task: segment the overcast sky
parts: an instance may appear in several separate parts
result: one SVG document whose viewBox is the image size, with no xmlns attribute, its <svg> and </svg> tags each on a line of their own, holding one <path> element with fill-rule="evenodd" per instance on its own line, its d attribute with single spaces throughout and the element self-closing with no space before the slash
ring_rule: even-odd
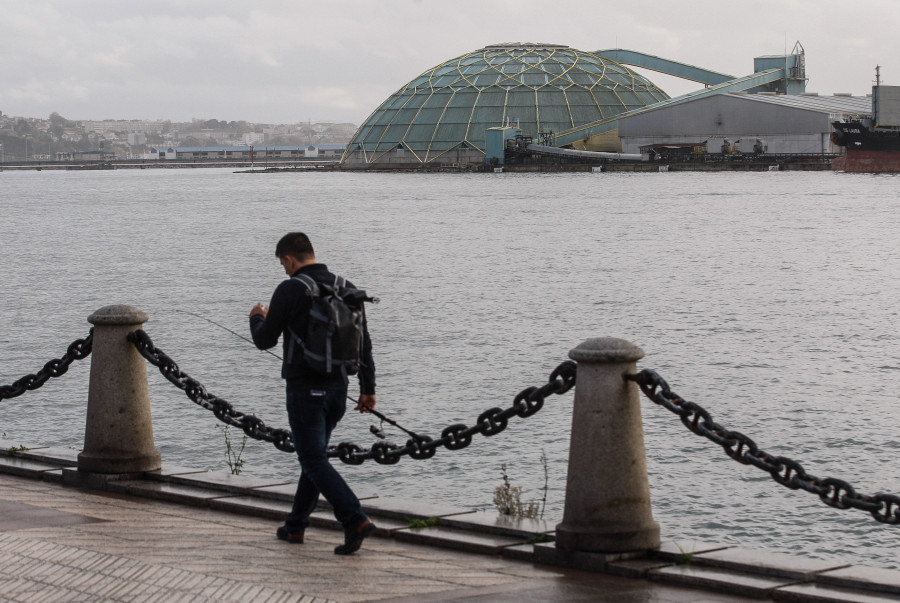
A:
<svg viewBox="0 0 900 603">
<path fill-rule="evenodd" d="M 618 47 L 645 52 L 734 75 L 751 74 L 754 56 L 785 53 L 799 40 L 806 49 L 808 90 L 825 94 L 839 92 L 870 93 L 876 64 L 882 65 L 882 83 L 900 85 L 900 0 L 757 0 L 751 1 L 533 0 L 408 0 L 289 2 L 258 0 L 155 0 L 150 2 L 83 0 L 8 0 L 0 4 L 0 111 L 13 116 L 46 117 L 54 111 L 70 119 L 167 119 L 184 122 L 196 118 L 292 124 L 306 120 L 362 122 L 390 93 L 429 68 L 467 52 L 500 42 L 538 42 L 560 44 L 587 51 Z M 672 96 L 696 89 L 698 85 L 647 72 L 648 77 Z"/>
</svg>

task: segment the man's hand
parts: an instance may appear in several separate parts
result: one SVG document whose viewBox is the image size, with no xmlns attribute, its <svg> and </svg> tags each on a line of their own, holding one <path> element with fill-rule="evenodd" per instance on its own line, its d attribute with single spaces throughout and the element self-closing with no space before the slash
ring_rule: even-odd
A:
<svg viewBox="0 0 900 603">
<path fill-rule="evenodd" d="M 358 399 L 355 409 L 362 413 L 367 413 L 374 409 L 376 404 L 376 395 L 371 395 L 361 394 Z"/>
<path fill-rule="evenodd" d="M 268 307 L 261 303 L 257 303 L 251 310 L 249 316 L 252 317 L 256 315 L 261 315 L 264 319 L 267 315 Z"/>
</svg>

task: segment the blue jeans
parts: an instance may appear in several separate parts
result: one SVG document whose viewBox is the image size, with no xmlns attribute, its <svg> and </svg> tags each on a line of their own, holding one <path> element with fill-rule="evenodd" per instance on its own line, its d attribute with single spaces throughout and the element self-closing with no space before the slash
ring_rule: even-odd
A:
<svg viewBox="0 0 900 603">
<path fill-rule="evenodd" d="M 289 384 L 286 388 L 287 411 L 294 444 L 301 467 L 301 472 L 291 512 L 286 516 L 285 525 L 289 528 L 302 531 L 309 525 L 309 516 L 315 509 L 320 493 L 332 506 L 336 519 L 350 532 L 367 519 L 361 508 L 358 498 L 327 459 L 327 447 L 333 429 L 345 414 L 347 390 L 346 386 L 331 388 L 312 387 Z"/>
</svg>

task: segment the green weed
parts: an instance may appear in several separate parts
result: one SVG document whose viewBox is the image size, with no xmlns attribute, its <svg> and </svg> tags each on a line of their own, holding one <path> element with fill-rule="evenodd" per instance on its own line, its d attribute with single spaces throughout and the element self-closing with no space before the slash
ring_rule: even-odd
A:
<svg viewBox="0 0 900 603">
<path fill-rule="evenodd" d="M 8 455 L 13 457 L 20 456 L 19 452 L 23 452 L 29 449 L 23 445 L 18 446 L 13 446 L 7 449 Z"/>
</svg>

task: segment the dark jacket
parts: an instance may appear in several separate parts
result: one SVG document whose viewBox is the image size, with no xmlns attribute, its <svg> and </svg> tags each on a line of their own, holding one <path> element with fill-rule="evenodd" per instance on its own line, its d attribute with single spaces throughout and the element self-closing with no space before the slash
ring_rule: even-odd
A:
<svg viewBox="0 0 900 603">
<path fill-rule="evenodd" d="M 299 335 L 306 332 L 308 317 L 311 301 L 307 294 L 308 290 L 304 283 L 294 278 L 290 278 L 280 283 L 273 294 L 266 318 L 256 314 L 250 318 L 250 329 L 254 343 L 260 349 L 269 349 L 276 345 L 280 336 L 283 342 L 283 358 L 287 359 L 290 339 L 289 328 Z M 332 376 L 326 376 L 311 370 L 304 363 L 290 364 L 285 360 L 282 365 L 282 377 L 293 384 L 317 387 L 323 387 L 336 384 L 346 384 L 346 377 L 339 374 Z M 364 315 L 363 320 L 363 355 L 359 372 L 360 390 L 362 394 L 375 394 L 375 370 L 372 354 L 372 347 Z M 303 266 L 293 275 L 306 274 L 318 282 L 334 284 L 335 275 L 328 271 L 327 266 L 319 263 Z M 345 285 L 354 287 L 348 280 Z"/>
</svg>

